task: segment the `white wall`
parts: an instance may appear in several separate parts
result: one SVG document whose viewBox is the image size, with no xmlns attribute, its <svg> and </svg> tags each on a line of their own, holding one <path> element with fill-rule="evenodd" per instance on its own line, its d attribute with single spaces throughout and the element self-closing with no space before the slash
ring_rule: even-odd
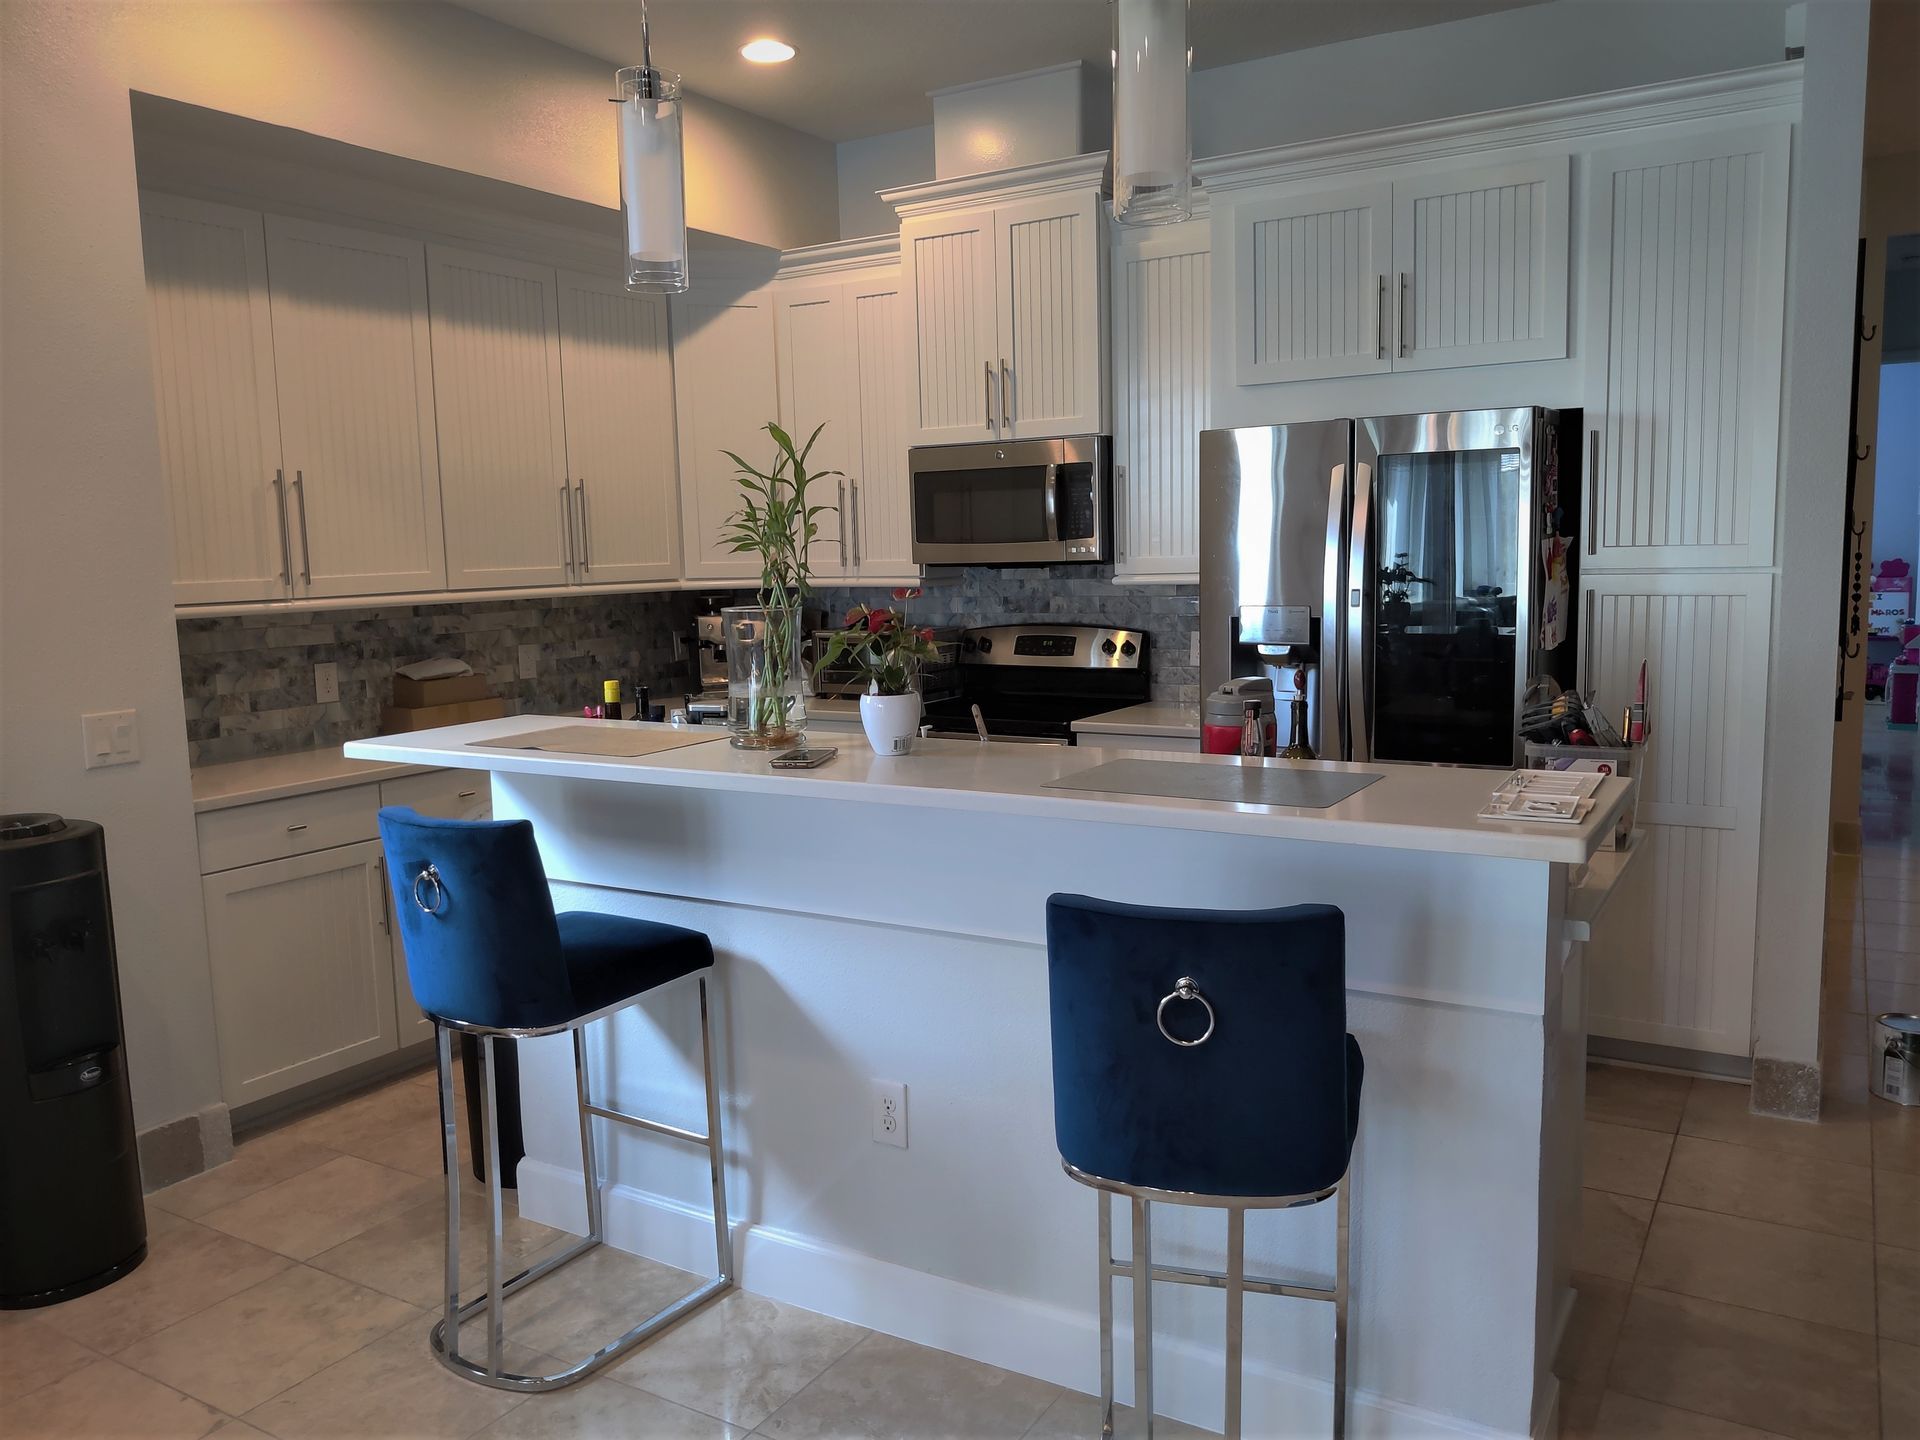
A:
<svg viewBox="0 0 1920 1440">
<path fill-rule="evenodd" d="M 934 179 L 934 129 L 929 125 L 839 143 L 836 148 L 839 234 L 844 239 L 898 232 L 898 215 L 875 195 L 880 190 Z"/>
<path fill-rule="evenodd" d="M 1083 93 L 1094 84 L 1110 87 L 1110 76 L 1090 73 L 1081 61 L 931 92 L 934 117 L 934 176 L 941 179 L 1006 169 L 1075 155 L 1104 145 L 1104 135 L 1087 135 L 1090 108 Z"/>
<path fill-rule="evenodd" d="M 1879 416 L 1872 457 L 1875 469 L 1873 504 L 1872 555 L 1875 566 L 1883 558 L 1899 558 L 1920 567 L 1920 361 L 1885 365 L 1879 371 Z"/>
</svg>

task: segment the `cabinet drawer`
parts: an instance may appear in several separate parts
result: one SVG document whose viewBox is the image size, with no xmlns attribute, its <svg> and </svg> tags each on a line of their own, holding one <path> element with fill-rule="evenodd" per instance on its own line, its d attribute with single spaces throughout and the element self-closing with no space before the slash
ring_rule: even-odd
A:
<svg viewBox="0 0 1920 1440">
<path fill-rule="evenodd" d="M 377 838 L 378 786 L 367 784 L 209 812 L 196 817 L 202 875 L 245 865 Z"/>
<path fill-rule="evenodd" d="M 407 806 L 424 816 L 449 819 L 478 820 L 491 818 L 490 774 L 483 771 L 453 769 L 383 781 L 379 786 L 381 806 Z"/>
</svg>

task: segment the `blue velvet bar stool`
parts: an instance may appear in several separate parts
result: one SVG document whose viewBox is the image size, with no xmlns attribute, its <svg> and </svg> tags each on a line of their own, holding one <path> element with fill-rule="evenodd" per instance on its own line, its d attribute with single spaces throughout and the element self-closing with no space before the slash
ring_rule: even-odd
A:
<svg viewBox="0 0 1920 1440">
<path fill-rule="evenodd" d="M 709 939 L 699 932 L 639 919 L 585 912 L 556 914 L 530 821 L 438 820 L 390 806 L 378 816 L 413 995 L 436 1027 L 440 1105 L 447 1173 L 447 1235 L 444 1316 L 431 1332 L 432 1351 L 453 1372 L 495 1388 L 526 1392 L 553 1390 L 579 1381 L 731 1288 L 734 1277 L 707 987 L 713 956 Z M 647 1318 L 572 1367 L 541 1376 L 502 1370 L 505 1298 L 603 1242 L 603 1219 L 592 1121 L 596 1116 L 705 1147 L 709 1157 L 718 1277 Z M 502 1279 L 502 1180 L 499 1161 L 494 1044 L 496 1037 L 526 1038 L 564 1033 L 572 1036 L 588 1227 L 587 1236 L 555 1256 Z M 704 1134 L 598 1106 L 591 1098 L 583 1030 L 673 981 L 697 976 L 707 1119 Z M 486 1292 L 463 1304 L 459 1296 L 460 1181 L 452 1081 L 452 1033 L 478 1036 L 481 1054 L 489 1238 Z M 484 1309 L 488 1319 L 485 1363 L 460 1354 L 460 1324 Z"/>
<path fill-rule="evenodd" d="M 1056 1141 L 1067 1175 L 1099 1192 L 1102 1435 L 1114 1434 L 1113 1284 L 1119 1275 L 1132 1278 L 1136 1413 L 1144 1435 L 1152 1436 L 1152 1281 L 1219 1287 L 1226 1297 L 1226 1437 L 1241 1435 L 1243 1299 L 1245 1292 L 1331 1302 L 1334 1310 L 1334 1436 L 1345 1436 L 1350 1159 L 1358 1122 L 1363 1063 L 1358 1043 L 1346 1032 L 1344 915 L 1324 904 L 1245 912 L 1151 908 L 1058 894 L 1048 900 L 1047 923 Z M 1245 1219 L 1247 1210 L 1304 1208 L 1337 1196 L 1335 1284 L 1329 1289 L 1245 1275 Z M 1217 1272 L 1152 1263 L 1149 1208 L 1154 1202 L 1225 1209 L 1227 1221 L 1226 1270 Z M 1130 1261 L 1113 1256 L 1111 1204 L 1115 1195 L 1131 1201 L 1133 1245 Z"/>
</svg>

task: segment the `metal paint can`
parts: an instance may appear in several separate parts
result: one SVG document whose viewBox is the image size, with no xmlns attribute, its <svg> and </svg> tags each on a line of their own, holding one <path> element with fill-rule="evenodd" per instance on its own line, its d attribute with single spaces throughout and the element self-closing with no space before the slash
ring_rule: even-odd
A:
<svg viewBox="0 0 1920 1440">
<path fill-rule="evenodd" d="M 1920 1105 L 1920 1015 L 1891 1012 L 1874 1016 L 1868 1052 L 1869 1086 L 1872 1093 L 1880 1098 L 1906 1106 Z"/>
</svg>

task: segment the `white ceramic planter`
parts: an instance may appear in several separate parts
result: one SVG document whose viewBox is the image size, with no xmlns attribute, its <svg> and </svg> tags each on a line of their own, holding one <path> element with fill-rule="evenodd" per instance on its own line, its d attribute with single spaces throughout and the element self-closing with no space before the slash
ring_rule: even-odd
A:
<svg viewBox="0 0 1920 1440">
<path fill-rule="evenodd" d="M 860 697 L 860 712 L 862 724 L 871 747 L 878 755 L 895 756 L 909 754 L 918 729 L 921 712 L 921 697 L 917 691 L 899 695 L 866 694 Z"/>
</svg>

